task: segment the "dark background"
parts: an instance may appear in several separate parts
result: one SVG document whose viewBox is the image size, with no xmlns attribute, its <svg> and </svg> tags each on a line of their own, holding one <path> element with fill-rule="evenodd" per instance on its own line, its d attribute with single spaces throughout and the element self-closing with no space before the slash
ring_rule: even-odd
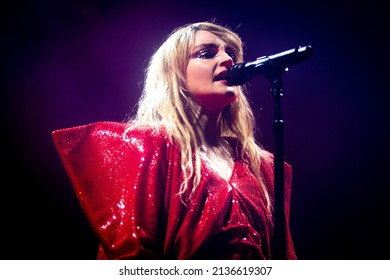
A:
<svg viewBox="0 0 390 280">
<path fill-rule="evenodd" d="M 236 30 L 246 44 L 246 60 L 253 60 L 260 56 L 274 54 L 299 46 L 311 45 L 316 53 L 312 58 L 292 68 L 284 75 L 283 118 L 285 122 L 285 158 L 293 167 L 293 185 L 291 215 L 291 229 L 299 259 L 389 259 L 390 244 L 388 191 L 388 102 L 389 91 L 385 82 L 388 77 L 388 57 L 387 46 L 389 18 L 384 6 L 375 1 L 362 2 L 328 1 L 161 1 L 132 4 L 128 1 L 64 1 L 6 1 L 1 3 L 2 97 L 1 108 L 2 158 L 0 259 L 95 259 L 97 242 L 81 209 L 55 149 L 51 136 L 52 130 L 104 120 L 122 121 L 131 110 L 140 94 L 139 87 L 147 61 L 154 50 L 175 27 L 186 23 L 213 19 Z M 268 81 L 260 76 L 250 81 L 251 98 L 260 130 L 259 139 L 267 149 L 273 150 L 273 104 Z"/>
</svg>

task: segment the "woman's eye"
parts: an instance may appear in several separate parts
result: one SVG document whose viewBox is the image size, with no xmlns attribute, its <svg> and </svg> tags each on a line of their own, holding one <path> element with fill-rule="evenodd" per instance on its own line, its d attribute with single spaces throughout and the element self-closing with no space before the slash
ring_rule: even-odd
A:
<svg viewBox="0 0 390 280">
<path fill-rule="evenodd" d="M 208 49 L 202 49 L 195 53 L 193 57 L 203 59 L 210 59 L 214 57 L 218 54 L 218 50 Z M 226 51 L 227 55 L 231 57 L 234 63 L 235 61 L 236 63 L 236 57 L 237 59 L 235 52 L 231 51 Z"/>
<path fill-rule="evenodd" d="M 214 57 L 216 54 L 216 52 L 208 49 L 204 49 L 206 50 L 201 50 L 196 53 L 196 57 L 199 58 L 208 59 Z"/>
</svg>

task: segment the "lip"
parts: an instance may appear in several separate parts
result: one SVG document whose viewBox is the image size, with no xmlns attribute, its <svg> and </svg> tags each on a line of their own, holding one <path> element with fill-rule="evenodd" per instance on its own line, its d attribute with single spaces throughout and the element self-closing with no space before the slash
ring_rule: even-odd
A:
<svg viewBox="0 0 390 280">
<path fill-rule="evenodd" d="M 214 77 L 214 81 L 226 81 L 226 74 L 227 70 L 225 70 L 220 72 Z"/>
</svg>

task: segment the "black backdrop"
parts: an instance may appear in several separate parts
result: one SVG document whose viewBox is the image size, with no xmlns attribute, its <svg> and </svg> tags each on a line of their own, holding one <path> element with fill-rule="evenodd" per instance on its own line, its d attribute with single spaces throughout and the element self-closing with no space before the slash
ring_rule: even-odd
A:
<svg viewBox="0 0 390 280">
<path fill-rule="evenodd" d="M 383 6 L 373 1 L 358 4 L 354 1 L 236 1 L 161 1 L 132 4 L 128 1 L 42 1 L 6 1 L 1 3 L 2 55 L 2 135 L 1 240 L 0 259 L 95 259 L 97 241 L 84 216 L 52 142 L 51 130 L 103 120 L 121 121 L 133 108 L 140 93 L 139 83 L 142 79 L 147 60 L 154 50 L 175 27 L 186 23 L 213 19 L 236 30 L 246 43 L 246 60 L 252 60 L 260 56 L 274 54 L 297 46 L 312 45 L 316 54 L 310 59 L 290 69 L 284 76 L 283 118 L 285 122 L 285 159 L 293 165 L 293 187 L 291 213 L 291 228 L 299 259 L 388 259 L 390 244 L 387 171 L 389 151 L 388 144 L 388 91 L 385 77 L 389 60 L 385 43 L 388 36 L 389 19 Z M 260 130 L 259 139 L 267 149 L 273 150 L 272 120 L 273 106 L 268 80 L 258 77 L 250 81 L 251 98 Z"/>
</svg>

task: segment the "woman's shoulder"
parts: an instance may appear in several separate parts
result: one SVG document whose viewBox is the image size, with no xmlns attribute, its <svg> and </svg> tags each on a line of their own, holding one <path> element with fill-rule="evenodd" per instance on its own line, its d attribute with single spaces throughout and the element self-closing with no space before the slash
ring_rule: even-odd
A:
<svg viewBox="0 0 390 280">
<path fill-rule="evenodd" d="M 165 138 L 167 136 L 164 128 L 160 127 L 156 127 L 136 125 L 126 122 L 104 121 L 97 122 L 81 125 L 64 128 L 55 130 L 51 133 L 55 137 L 76 137 L 91 136 L 99 138 L 104 138 L 108 137 L 113 138 L 122 138 L 138 136 L 139 137 Z"/>
<path fill-rule="evenodd" d="M 144 135 L 148 137 L 161 137 L 165 135 L 165 130 L 161 127 L 154 127 L 143 125 L 135 125 L 129 122 L 105 121 L 96 122 L 80 125 L 59 129 L 53 131 L 52 134 L 55 135 L 62 135 L 69 134 L 67 135 L 76 134 L 92 134 L 98 136 L 112 136 L 116 137 L 118 136 L 122 137 L 124 134 L 135 134 Z"/>
<path fill-rule="evenodd" d="M 96 138 L 105 137 L 117 137 L 122 134 L 125 128 L 125 124 L 123 123 L 111 121 L 102 121 L 86 124 L 80 125 L 63 128 L 55 130 L 52 133 L 53 138 L 60 141 L 67 142 L 71 142 L 76 139 L 80 140 L 86 137 L 98 137 Z"/>
<path fill-rule="evenodd" d="M 167 143 L 169 141 L 163 128 L 154 128 L 146 126 L 134 126 L 133 124 L 125 122 L 105 121 L 100 121 L 92 123 L 55 130 L 51 133 L 56 145 L 65 151 L 73 150 L 76 145 L 87 142 L 94 145 L 98 144 L 107 146 L 108 145 L 113 146 L 130 144 L 139 146 L 142 145 L 159 145 Z"/>
</svg>

